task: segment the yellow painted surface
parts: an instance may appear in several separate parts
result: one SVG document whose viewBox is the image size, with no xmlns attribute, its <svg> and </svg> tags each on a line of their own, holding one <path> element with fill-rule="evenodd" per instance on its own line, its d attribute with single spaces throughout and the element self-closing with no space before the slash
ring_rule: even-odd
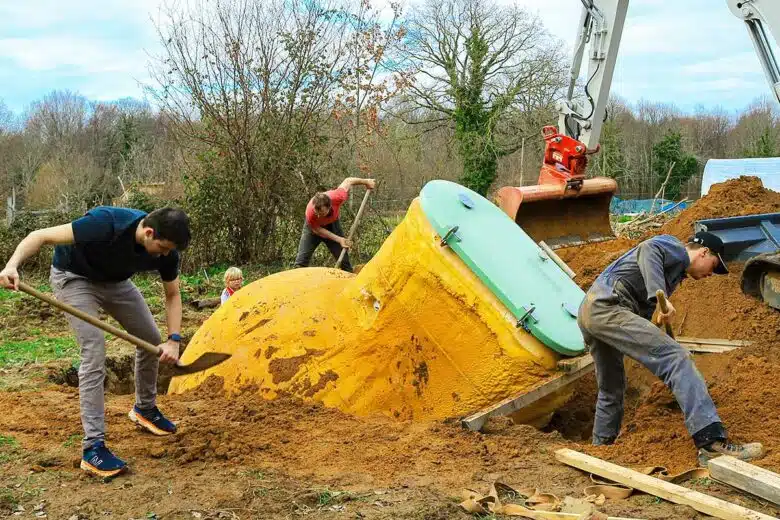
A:
<svg viewBox="0 0 780 520">
<path fill-rule="evenodd" d="M 174 378 L 169 391 L 175 394 L 196 387 L 212 374 L 222 377 L 227 391 L 254 384 L 262 397 L 273 398 L 280 392 L 295 394 L 356 415 L 382 414 L 406 420 L 428 420 L 463 416 L 538 385 L 553 375 L 558 355 L 515 325 L 515 318 L 449 248 L 443 248 L 415 199 L 406 216 L 372 260 L 356 275 L 329 268 L 303 268 L 278 273 L 243 287 L 205 322 L 189 345 L 181 361 L 187 364 L 206 351 L 232 353 L 232 358 L 207 372 Z M 516 416 L 524 422 L 541 423 L 568 398 L 570 391 L 565 391 Z"/>
</svg>

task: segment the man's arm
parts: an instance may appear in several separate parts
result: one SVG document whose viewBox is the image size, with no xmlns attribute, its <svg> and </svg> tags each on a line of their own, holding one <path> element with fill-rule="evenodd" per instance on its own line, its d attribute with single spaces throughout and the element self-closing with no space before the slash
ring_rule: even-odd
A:
<svg viewBox="0 0 780 520">
<path fill-rule="evenodd" d="M 169 282 L 163 281 L 163 285 L 165 293 L 166 322 L 168 334 L 177 333 L 181 333 L 182 313 L 182 304 L 179 277 L 174 280 Z M 163 362 L 174 363 L 178 360 L 179 352 L 179 343 L 171 340 L 168 340 L 159 346 L 164 350 L 159 360 Z"/>
<path fill-rule="evenodd" d="M 654 306 L 657 305 L 656 291 L 661 290 L 666 296 L 666 281 L 664 271 L 664 252 L 662 246 L 652 241 L 645 241 L 637 247 L 637 260 L 640 271 L 644 280 L 647 292 L 647 302 Z M 669 312 L 663 316 L 659 315 L 659 319 L 665 320 L 671 318 L 675 312 L 674 308 L 669 302 Z"/>
<path fill-rule="evenodd" d="M 364 178 L 348 177 L 338 186 L 348 192 L 351 187 L 355 185 L 362 185 L 369 189 L 374 189 L 375 185 L 375 179 Z"/>
<path fill-rule="evenodd" d="M 335 234 L 323 227 L 312 227 L 311 230 L 313 233 L 323 238 L 334 241 L 338 243 L 344 248 L 349 248 L 351 245 L 349 241 L 344 237 Z"/>
<path fill-rule="evenodd" d="M 19 281 L 18 268 L 22 263 L 37 253 L 45 245 L 60 245 L 71 244 L 75 242 L 72 224 L 68 223 L 63 225 L 41 229 L 32 232 L 19 243 L 15 251 L 0 274 L 0 287 L 17 290 Z"/>
</svg>

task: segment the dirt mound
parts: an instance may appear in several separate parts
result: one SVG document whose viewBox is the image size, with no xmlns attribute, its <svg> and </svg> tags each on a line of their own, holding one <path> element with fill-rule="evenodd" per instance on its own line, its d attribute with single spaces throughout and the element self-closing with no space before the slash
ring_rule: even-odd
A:
<svg viewBox="0 0 780 520">
<path fill-rule="evenodd" d="M 578 274 L 575 280 L 579 286 L 586 290 L 604 269 L 608 265 L 637 244 L 639 241 L 626 238 L 619 238 L 614 240 L 589 244 L 583 246 L 558 249 L 556 252 L 570 268 Z"/>
<path fill-rule="evenodd" d="M 730 274 L 723 276 L 713 276 L 703 280 L 685 280 L 671 298 L 678 312 L 674 323 L 674 330 L 681 335 L 687 336 L 751 341 L 753 351 L 780 360 L 780 349 L 775 347 L 780 329 L 780 313 L 758 300 L 742 293 L 740 287 L 742 264 L 730 264 Z"/>
<path fill-rule="evenodd" d="M 696 202 L 676 217 L 662 226 L 660 230 L 660 234 L 672 234 L 684 241 L 692 235 L 694 222 L 698 220 L 776 212 L 780 212 L 780 193 L 764 188 L 759 177 L 744 176 L 713 185 L 707 195 Z"/>
</svg>

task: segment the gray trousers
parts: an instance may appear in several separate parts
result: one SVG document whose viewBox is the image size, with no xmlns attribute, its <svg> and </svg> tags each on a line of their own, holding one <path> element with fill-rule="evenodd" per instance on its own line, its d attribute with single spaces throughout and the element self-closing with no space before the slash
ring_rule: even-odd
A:
<svg viewBox="0 0 780 520">
<path fill-rule="evenodd" d="M 314 233 L 306 222 L 304 222 L 294 267 L 307 267 L 313 254 L 320 243 L 324 242 L 335 259 L 337 260 L 343 248 L 336 242 L 319 236 Z M 339 220 L 322 227 L 339 236 L 344 236 Z M 352 272 L 352 267 L 347 253 L 344 258 L 340 267 L 343 271 Z"/>
<path fill-rule="evenodd" d="M 694 364 L 688 351 L 645 318 L 639 316 L 620 303 L 617 297 L 600 299 L 588 292 L 579 310 L 578 323 L 594 360 L 598 390 L 593 433 L 593 440 L 596 444 L 613 441 L 619 433 L 624 413 L 624 396 L 626 381 L 623 361 L 625 355 L 644 365 L 672 391 L 683 413 L 686 427 L 698 446 L 706 445 L 714 439 L 726 437 L 714 404 L 708 392 L 706 383 Z"/>
<path fill-rule="evenodd" d="M 98 318 L 98 309 L 102 308 L 117 321 L 127 332 L 155 345 L 161 343 L 160 333 L 148 306 L 136 286 L 129 280 L 116 283 L 95 282 L 81 276 L 51 267 L 50 282 L 57 299 Z M 66 315 L 80 347 L 81 361 L 79 372 L 79 387 L 81 418 L 84 431 L 83 448 L 87 449 L 97 442 L 105 440 L 105 406 L 104 391 L 105 369 L 105 337 L 103 331 L 75 317 Z M 140 348 L 136 348 L 135 369 L 136 405 L 143 410 L 156 406 L 158 357 Z"/>
</svg>

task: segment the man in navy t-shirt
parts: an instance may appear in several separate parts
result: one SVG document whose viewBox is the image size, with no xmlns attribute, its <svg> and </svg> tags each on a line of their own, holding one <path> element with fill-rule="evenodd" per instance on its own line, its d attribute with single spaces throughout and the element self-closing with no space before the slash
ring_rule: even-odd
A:
<svg viewBox="0 0 780 520">
<path fill-rule="evenodd" d="M 56 298 L 97 318 L 99 307 L 116 319 L 128 332 L 152 344 L 160 344 L 163 353 L 158 357 L 140 348 L 136 349 L 135 379 L 136 389 L 136 404 L 128 414 L 132 421 L 156 435 L 168 435 L 176 431 L 176 426 L 160 412 L 156 405 L 156 386 L 159 361 L 173 363 L 178 362 L 182 306 L 179 284 L 179 252 L 187 248 L 190 239 L 189 220 L 183 211 L 170 208 L 158 209 L 149 214 L 138 210 L 114 207 L 97 207 L 71 223 L 34 231 L 22 240 L 0 275 L 0 287 L 18 289 L 19 275 L 17 269 L 24 261 L 38 252 L 43 245 L 55 245 L 50 278 Z M 77 318 L 68 316 L 80 347 L 79 389 L 82 425 L 85 431 L 81 469 L 103 477 L 113 477 L 126 469 L 126 464 L 105 447 L 105 416 L 104 393 L 105 367 L 105 338 L 101 330 Z M 164 286 L 168 339 L 163 344 L 153 317 L 140 292 L 129 279 L 133 274 L 146 271 L 158 271 Z"/>
</svg>

